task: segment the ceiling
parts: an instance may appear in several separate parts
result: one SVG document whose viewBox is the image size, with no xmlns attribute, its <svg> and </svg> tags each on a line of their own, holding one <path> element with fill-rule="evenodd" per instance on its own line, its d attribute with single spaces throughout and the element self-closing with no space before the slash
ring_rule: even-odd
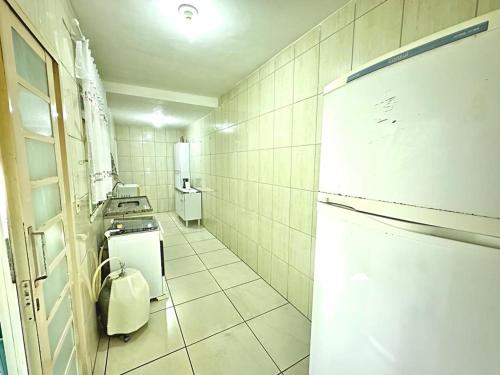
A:
<svg viewBox="0 0 500 375">
<path fill-rule="evenodd" d="M 159 111 L 166 116 L 163 125 L 174 128 L 179 128 L 187 126 L 204 116 L 210 110 L 203 106 L 198 106 L 190 104 L 165 101 L 141 97 L 132 96 L 112 93 L 108 93 L 107 97 L 108 105 L 112 110 L 113 119 L 116 124 L 123 125 L 151 125 L 153 121 L 155 114 Z"/>
<path fill-rule="evenodd" d="M 344 4 L 348 0 L 104 0 L 71 0 L 84 33 L 90 40 L 90 45 L 103 81 L 112 82 L 216 98 L 230 89 L 239 81 L 279 51 Z M 177 11 L 178 6 L 186 1 L 199 9 L 197 36 L 188 35 Z M 119 97 L 111 101 L 110 109 L 114 112 L 113 104 L 124 106 Z"/>
</svg>

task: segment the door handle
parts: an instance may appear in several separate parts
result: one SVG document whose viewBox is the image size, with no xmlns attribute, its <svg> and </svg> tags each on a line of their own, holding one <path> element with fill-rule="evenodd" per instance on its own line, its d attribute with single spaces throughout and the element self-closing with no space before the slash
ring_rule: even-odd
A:
<svg viewBox="0 0 500 375">
<path fill-rule="evenodd" d="M 47 272 L 46 255 L 46 239 L 45 232 L 39 232 L 33 231 L 33 227 L 28 227 L 28 233 L 30 237 L 32 245 L 34 262 L 35 264 L 35 281 L 45 280 L 48 276 Z M 39 253 L 40 246 L 41 244 L 41 257 Z"/>
</svg>

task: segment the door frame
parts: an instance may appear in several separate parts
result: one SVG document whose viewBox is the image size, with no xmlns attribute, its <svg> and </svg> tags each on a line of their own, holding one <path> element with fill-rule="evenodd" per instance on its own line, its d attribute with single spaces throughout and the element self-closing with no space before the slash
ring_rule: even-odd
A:
<svg viewBox="0 0 500 375">
<path fill-rule="evenodd" d="M 66 134 L 64 125 L 61 86 L 59 71 L 60 63 L 40 40 L 39 35 L 17 6 L 13 7 L 9 0 L 0 0 L 0 9 L 4 15 L 0 18 L 0 31 L 5 27 L 2 21 L 7 19 L 7 25 L 16 24 L 24 30 L 20 35 L 24 34 L 35 40 L 43 54 L 50 57 L 46 59 L 47 74 L 53 81 L 53 86 L 48 90 L 54 96 L 51 105 L 54 111 L 52 118 L 55 145 L 58 150 L 57 163 L 62 212 L 61 216 L 64 224 L 66 243 L 66 254 L 68 269 L 68 280 L 71 293 L 74 337 L 78 369 L 81 374 L 91 373 L 92 364 L 90 358 L 93 353 L 89 353 L 83 308 L 83 296 L 76 253 L 75 226 L 70 190 L 70 176 L 66 143 Z M 35 280 L 34 267 L 30 268 L 28 264 L 34 264 L 32 253 L 23 220 L 23 203 L 19 191 L 24 188 L 20 182 L 18 163 L 24 164 L 17 159 L 15 142 L 19 141 L 12 127 L 20 121 L 11 115 L 9 105 L 9 89 L 7 77 L 8 71 L 14 68 L 4 65 L 4 53 L 13 53 L 2 46 L 2 40 L 0 37 L 0 108 L 2 109 L 0 117 L 0 148 L 7 188 L 9 230 L 11 237 L 12 250 L 14 259 L 21 257 L 26 261 L 15 261 L 20 315 L 22 321 L 27 362 L 30 374 L 42 374 L 42 362 L 46 359 L 41 356 L 38 331 L 34 319 L 30 319 L 29 308 L 23 308 L 21 280 Z M 33 284 L 31 287 L 31 298 L 35 300 Z M 0 36 L 7 36 L 5 32 L 1 31 Z M 40 339 L 47 343 L 46 336 Z"/>
<path fill-rule="evenodd" d="M 0 320 L 4 341 L 5 352 L 9 374 L 28 374 L 24 339 L 22 327 L 21 316 L 19 309 L 19 303 L 15 281 L 16 276 L 11 264 L 11 255 L 9 230 L 7 218 L 7 201 L 2 161 L 0 157 L 0 300 L 4 301 L 0 305 Z"/>
</svg>

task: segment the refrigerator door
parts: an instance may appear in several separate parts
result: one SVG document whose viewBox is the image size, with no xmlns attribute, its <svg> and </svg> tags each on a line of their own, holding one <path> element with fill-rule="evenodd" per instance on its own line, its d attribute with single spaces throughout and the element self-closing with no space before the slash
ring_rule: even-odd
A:
<svg viewBox="0 0 500 375">
<path fill-rule="evenodd" d="M 365 198 L 374 201 L 382 201 L 491 218 L 500 218 L 500 169 L 497 164 L 500 157 L 498 142 L 500 138 L 500 71 L 498 67 L 500 48 L 492 47 L 500 45 L 500 29 L 497 20 L 491 20 L 488 31 L 451 43 L 389 66 L 355 80 L 325 95 L 319 190 L 324 193 Z"/>
<path fill-rule="evenodd" d="M 455 375 L 500 374 L 500 296 L 497 289 L 500 284 L 500 250 L 493 248 L 412 232 L 411 224 L 375 217 L 320 203 L 318 207 L 318 224 L 315 272 L 310 375 L 336 374 L 361 375 Z"/>
</svg>

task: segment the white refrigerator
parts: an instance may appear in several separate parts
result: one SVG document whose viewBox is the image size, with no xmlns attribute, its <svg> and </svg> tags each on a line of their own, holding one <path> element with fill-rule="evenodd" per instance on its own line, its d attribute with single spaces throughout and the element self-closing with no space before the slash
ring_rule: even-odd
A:
<svg viewBox="0 0 500 375">
<path fill-rule="evenodd" d="M 323 131 L 318 201 L 310 366 L 310 375 L 467 375 L 500 374 L 500 167 L 500 72 L 499 25 L 500 13 L 496 12 L 448 30 L 385 58 L 328 86 L 325 91 Z M 436 42 L 446 41 L 436 48 Z"/>
<path fill-rule="evenodd" d="M 188 143 L 179 142 L 174 145 L 174 168 L 175 188 L 183 188 L 185 178 L 190 181 L 190 144 Z"/>
</svg>

